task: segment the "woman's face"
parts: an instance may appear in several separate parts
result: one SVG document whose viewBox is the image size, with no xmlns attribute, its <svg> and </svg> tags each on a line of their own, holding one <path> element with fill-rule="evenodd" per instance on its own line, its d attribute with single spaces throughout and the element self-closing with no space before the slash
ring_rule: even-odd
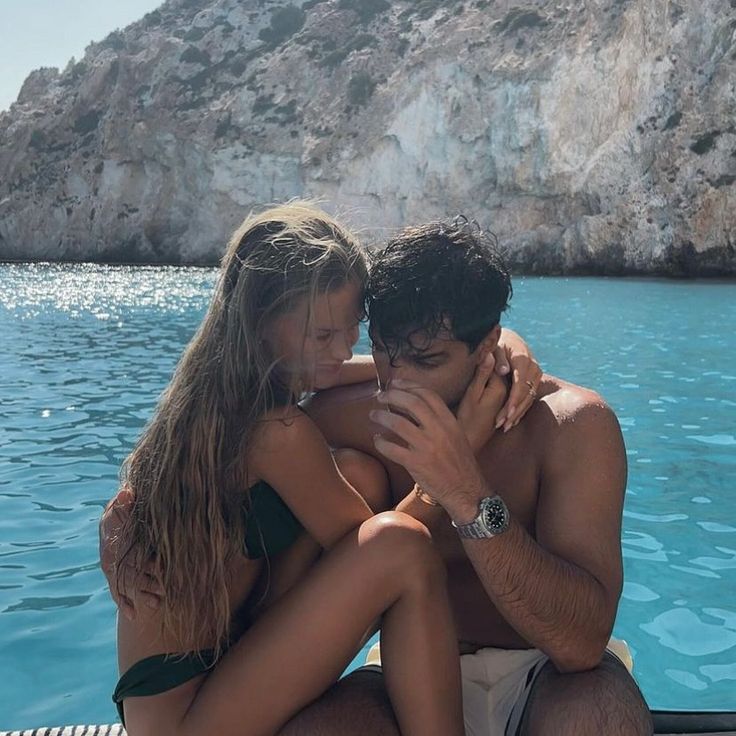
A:
<svg viewBox="0 0 736 736">
<path fill-rule="evenodd" d="M 364 306 L 362 285 L 352 280 L 340 287 L 317 295 L 310 309 L 309 301 L 306 296 L 290 311 L 276 318 L 270 328 L 266 339 L 274 357 L 280 360 L 279 368 L 286 373 L 290 384 L 297 392 L 329 388 L 338 382 L 341 365 L 352 357 L 352 349 L 359 337 L 359 320 L 363 317 Z"/>
</svg>

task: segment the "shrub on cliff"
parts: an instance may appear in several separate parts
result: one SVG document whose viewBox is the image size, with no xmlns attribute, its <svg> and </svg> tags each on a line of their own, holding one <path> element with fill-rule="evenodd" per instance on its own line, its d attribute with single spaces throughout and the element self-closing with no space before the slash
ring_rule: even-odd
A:
<svg viewBox="0 0 736 736">
<path fill-rule="evenodd" d="M 93 131 L 98 127 L 101 117 L 101 113 L 96 110 L 91 110 L 86 113 L 79 115 L 75 120 L 73 127 L 74 132 L 80 135 L 85 135 Z"/>
<path fill-rule="evenodd" d="M 211 64 L 211 59 L 208 53 L 199 49 L 195 46 L 190 46 L 180 55 L 180 61 L 183 62 L 208 66 Z"/>
<path fill-rule="evenodd" d="M 47 141 L 45 133 L 41 130 L 37 129 L 34 129 L 31 134 L 29 142 L 29 146 L 37 150 L 41 150 L 45 148 Z"/>
<path fill-rule="evenodd" d="M 289 38 L 303 27 L 306 19 L 306 13 L 300 8 L 293 5 L 290 5 L 273 10 L 269 27 L 263 29 L 258 33 L 261 40 L 273 45 L 278 45 Z"/>
<path fill-rule="evenodd" d="M 352 75 L 349 81 L 347 91 L 348 100 L 352 106 L 360 106 L 366 104 L 376 87 L 376 83 L 367 72 L 361 71 Z"/>
<path fill-rule="evenodd" d="M 348 8 L 357 13 L 362 23 L 368 23 L 376 16 L 388 10 L 391 6 L 387 0 L 339 0 L 338 8 Z"/>
</svg>

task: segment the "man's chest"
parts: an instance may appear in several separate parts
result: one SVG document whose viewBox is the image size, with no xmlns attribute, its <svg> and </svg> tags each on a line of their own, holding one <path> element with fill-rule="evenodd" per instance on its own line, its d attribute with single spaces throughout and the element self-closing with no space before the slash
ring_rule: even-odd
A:
<svg viewBox="0 0 736 736">
<path fill-rule="evenodd" d="M 522 437 L 520 430 L 517 434 L 494 438 L 477 456 L 478 465 L 487 483 L 491 495 L 498 494 L 503 498 L 511 514 L 531 535 L 535 537 L 535 523 L 541 472 L 537 453 L 532 445 Z M 434 540 L 446 558 L 455 558 L 464 555 L 463 547 L 448 517 L 443 515 L 433 526 L 431 530 Z M 390 463 L 386 465 L 395 505 L 399 503 L 413 487 L 413 480 L 403 467 Z"/>
<path fill-rule="evenodd" d="M 540 463 L 533 444 L 524 440 L 523 435 L 512 436 L 514 429 L 509 435 L 498 438 L 497 442 L 492 442 L 478 454 L 477 461 L 491 493 L 500 495 L 505 502 L 511 515 L 533 535 L 541 477 Z"/>
</svg>

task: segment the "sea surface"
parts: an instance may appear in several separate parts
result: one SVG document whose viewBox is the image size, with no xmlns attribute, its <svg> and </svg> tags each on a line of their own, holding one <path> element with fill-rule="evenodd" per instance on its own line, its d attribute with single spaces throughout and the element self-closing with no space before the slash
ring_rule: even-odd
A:
<svg viewBox="0 0 736 736">
<path fill-rule="evenodd" d="M 216 275 L 212 269 L 39 265 L 0 265 L 0 730 L 80 723 L 110 723 L 118 718 L 109 696 L 116 682 L 115 611 L 98 565 L 97 522 L 103 506 L 116 490 L 118 468 L 149 416 L 179 357 L 206 309 Z M 630 470 L 622 539 L 627 577 L 614 634 L 628 641 L 634 654 L 635 674 L 652 708 L 736 710 L 736 284 L 726 283 L 586 278 L 518 278 L 506 323 L 524 334 L 546 371 L 600 391 L 617 413 L 625 435 Z M 365 333 L 359 346 L 367 352 Z"/>
</svg>

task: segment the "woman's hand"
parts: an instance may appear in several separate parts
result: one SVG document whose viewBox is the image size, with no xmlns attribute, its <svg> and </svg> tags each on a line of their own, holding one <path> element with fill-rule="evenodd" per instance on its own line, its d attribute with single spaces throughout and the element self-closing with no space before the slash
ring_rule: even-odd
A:
<svg viewBox="0 0 736 736">
<path fill-rule="evenodd" d="M 459 424 L 463 430 L 474 453 L 478 452 L 490 439 L 496 430 L 496 418 L 509 393 L 505 382 L 496 369 L 496 361 L 493 353 L 489 353 L 486 357 L 478 366 L 471 382 L 468 386 L 460 403 L 456 416 Z"/>
<path fill-rule="evenodd" d="M 535 359 L 528 345 L 519 335 L 511 330 L 503 328 L 495 351 L 496 371 L 499 375 L 505 375 L 510 372 L 512 376 L 512 386 L 508 399 L 496 416 L 495 428 L 503 427 L 503 431 L 507 432 L 517 424 L 531 407 L 537 395 L 538 389 L 543 373 L 539 364 Z"/>
<path fill-rule="evenodd" d="M 119 557 L 121 553 L 120 544 L 120 534 L 130 515 L 135 498 L 131 490 L 123 487 L 107 505 L 100 520 L 99 527 L 99 547 L 101 568 L 107 579 L 111 595 L 123 616 L 131 622 L 136 616 L 136 608 L 140 608 L 141 603 L 154 610 L 160 607 L 162 600 L 162 590 L 151 570 L 137 571 L 131 561 L 124 561 L 118 576 Z"/>
<path fill-rule="evenodd" d="M 394 433 L 406 446 L 390 441 L 379 434 L 374 436 L 374 445 L 381 454 L 390 460 L 403 466 L 426 494 L 442 505 L 452 518 L 466 518 L 474 516 L 486 485 L 467 438 L 456 418 L 435 392 L 395 379 L 388 390 L 379 395 L 378 400 L 401 413 L 385 410 L 372 410 L 370 416 L 373 421 Z"/>
</svg>

